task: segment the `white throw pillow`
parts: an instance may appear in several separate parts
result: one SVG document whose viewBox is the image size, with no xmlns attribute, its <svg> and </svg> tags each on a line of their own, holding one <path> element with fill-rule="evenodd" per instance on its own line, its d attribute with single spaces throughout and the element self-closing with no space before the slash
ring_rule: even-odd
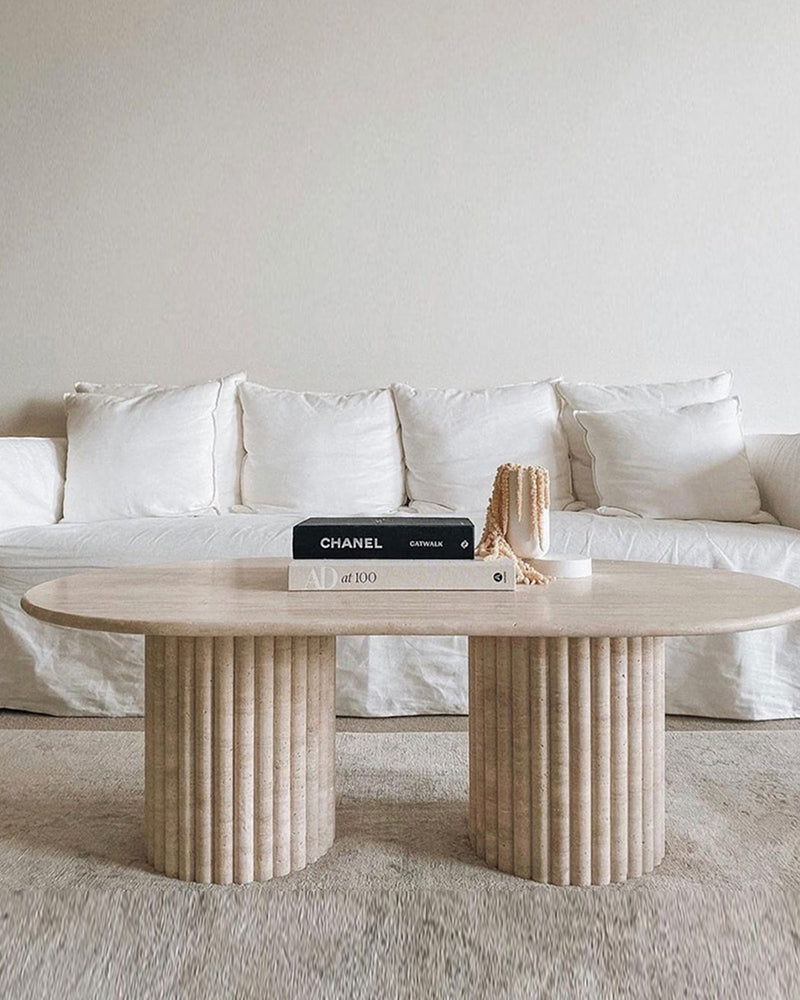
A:
<svg viewBox="0 0 800 1000">
<path fill-rule="evenodd" d="M 88 393 L 65 394 L 68 447 L 64 505 L 64 521 L 94 521 L 111 519 L 210 513 L 214 511 L 214 416 L 220 385 L 214 382 L 182 389 L 164 389 L 128 399 Z"/>
<path fill-rule="evenodd" d="M 758 488 L 750 468 L 739 417 L 739 399 L 732 397 L 717 402 L 696 404 L 680 408 L 589 412 L 576 410 L 575 417 L 586 433 L 585 439 L 593 462 L 594 479 L 599 499 L 598 512 L 603 514 L 661 518 L 727 521 L 772 521 L 772 517 L 762 511 Z"/>
<path fill-rule="evenodd" d="M 558 418 L 558 401 L 552 382 L 544 381 L 474 391 L 451 389 L 416 389 L 402 383 L 393 387 L 401 424 L 407 471 L 407 489 L 411 501 L 462 511 L 477 511 L 488 504 L 496 467 L 507 462 L 542 465 L 550 472 L 552 509 L 562 509 L 572 501 L 567 443 Z"/>
<path fill-rule="evenodd" d="M 219 385 L 219 395 L 214 414 L 215 428 L 214 462 L 215 466 L 215 504 L 222 513 L 241 502 L 240 480 L 243 450 L 241 406 L 238 397 L 238 388 L 246 379 L 246 372 L 240 372 L 210 381 Z M 154 384 L 127 384 L 75 382 L 75 391 L 79 393 L 94 393 L 125 398 L 139 396 L 166 388 L 181 388 L 177 386 L 161 386 Z"/>
<path fill-rule="evenodd" d="M 713 402 L 730 396 L 733 375 L 728 370 L 711 377 L 670 383 L 621 386 L 581 383 L 557 382 L 556 387 L 562 401 L 561 418 L 567 435 L 571 460 L 572 486 L 576 501 L 582 506 L 598 507 L 598 499 L 592 477 L 591 460 L 585 444 L 583 430 L 575 420 L 574 411 L 607 411 L 649 409 L 664 407 L 678 408 L 696 403 Z"/>
<path fill-rule="evenodd" d="M 242 474 L 242 503 L 251 509 L 280 508 L 294 510 L 310 515 L 381 514 L 403 505 L 405 496 L 399 424 L 392 395 L 388 389 L 364 391 L 343 395 L 278 390 L 247 382 L 239 388 L 243 410 L 245 455 Z"/>
<path fill-rule="evenodd" d="M 0 531 L 21 527 L 56 523 L 61 518 L 65 469 L 66 443 L 64 439 L 24 437 L 0 438 Z"/>
</svg>

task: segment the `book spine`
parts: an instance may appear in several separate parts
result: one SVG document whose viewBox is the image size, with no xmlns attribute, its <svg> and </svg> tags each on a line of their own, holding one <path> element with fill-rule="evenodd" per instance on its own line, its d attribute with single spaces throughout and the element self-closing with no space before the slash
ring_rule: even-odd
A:
<svg viewBox="0 0 800 1000">
<path fill-rule="evenodd" d="M 449 590 L 515 590 L 515 574 L 512 562 L 506 559 L 465 561 L 441 560 L 410 561 L 406 560 L 297 560 L 290 563 L 288 589 L 292 591 L 313 591 L 332 590 L 336 591 Z"/>
<path fill-rule="evenodd" d="M 448 559 L 469 560 L 474 559 L 474 525 L 415 526 L 410 518 L 408 526 L 381 525 L 369 527 L 340 525 L 324 526 L 298 524 L 293 531 L 293 558 L 325 560 L 381 559 L 436 560 Z"/>
</svg>

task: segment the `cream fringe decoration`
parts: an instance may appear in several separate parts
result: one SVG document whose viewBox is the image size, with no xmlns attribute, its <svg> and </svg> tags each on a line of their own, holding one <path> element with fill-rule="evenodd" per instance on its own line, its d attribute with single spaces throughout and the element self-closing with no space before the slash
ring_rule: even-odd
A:
<svg viewBox="0 0 800 1000">
<path fill-rule="evenodd" d="M 543 546 L 544 513 L 549 506 L 549 473 L 545 468 L 534 466 L 530 467 L 512 463 L 507 463 L 498 467 L 495 475 L 491 497 L 487 509 L 484 529 L 476 550 L 476 555 L 486 559 L 509 557 L 514 562 L 516 570 L 516 582 L 520 584 L 547 584 L 551 579 L 536 570 L 529 561 L 517 555 L 513 550 L 508 540 L 508 531 L 510 504 L 510 473 L 516 473 L 520 483 L 522 475 L 527 469 L 531 469 L 530 486 L 530 528 Z M 517 517 L 522 518 L 522 491 L 517 489 Z"/>
</svg>

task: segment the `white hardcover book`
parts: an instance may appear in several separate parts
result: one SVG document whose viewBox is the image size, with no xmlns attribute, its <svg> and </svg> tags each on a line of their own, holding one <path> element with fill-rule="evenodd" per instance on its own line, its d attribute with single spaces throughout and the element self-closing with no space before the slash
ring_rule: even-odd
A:
<svg viewBox="0 0 800 1000">
<path fill-rule="evenodd" d="M 515 567 L 510 559 L 438 560 L 338 560 L 294 560 L 290 563 L 288 589 L 294 591 L 350 590 L 354 591 L 431 590 L 515 590 Z"/>
</svg>

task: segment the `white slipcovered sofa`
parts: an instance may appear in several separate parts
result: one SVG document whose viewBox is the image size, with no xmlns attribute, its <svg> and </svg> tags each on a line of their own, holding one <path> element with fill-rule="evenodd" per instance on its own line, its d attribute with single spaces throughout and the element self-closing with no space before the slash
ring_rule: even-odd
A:
<svg viewBox="0 0 800 1000">
<path fill-rule="evenodd" d="M 303 516 L 329 512 L 312 503 L 306 511 L 254 503 L 210 516 L 130 516 L 88 520 L 60 520 L 66 442 L 53 439 L 0 439 L 0 512 L 0 528 L 11 519 L 15 525 L 0 531 L 0 707 L 61 715 L 139 715 L 143 712 L 142 645 L 141 637 L 84 632 L 44 625 L 21 612 L 20 597 L 31 586 L 59 576 L 99 567 L 234 557 L 289 556 L 292 525 Z M 763 507 L 778 523 L 736 523 L 708 520 L 605 516 L 592 509 L 553 510 L 551 517 L 552 550 L 586 553 L 597 559 L 648 560 L 725 568 L 773 577 L 800 586 L 800 437 L 793 435 L 748 436 L 747 449 Z M 741 719 L 800 717 L 800 624 L 750 633 L 668 640 L 666 708 L 669 712 Z M 467 712 L 466 638 L 386 637 L 341 637 L 338 642 L 337 713 L 373 716 Z M 408 496 L 420 495 L 411 474 L 421 475 L 418 463 L 412 470 L 413 443 L 400 405 Z M 448 509 L 417 500 L 399 507 L 406 515 Z M 479 531 L 484 517 L 484 501 L 456 511 L 471 516 Z M 505 452 L 491 456 L 493 463 L 522 457 Z M 13 490 L 2 485 L 9 477 L 17 482 Z"/>
</svg>

